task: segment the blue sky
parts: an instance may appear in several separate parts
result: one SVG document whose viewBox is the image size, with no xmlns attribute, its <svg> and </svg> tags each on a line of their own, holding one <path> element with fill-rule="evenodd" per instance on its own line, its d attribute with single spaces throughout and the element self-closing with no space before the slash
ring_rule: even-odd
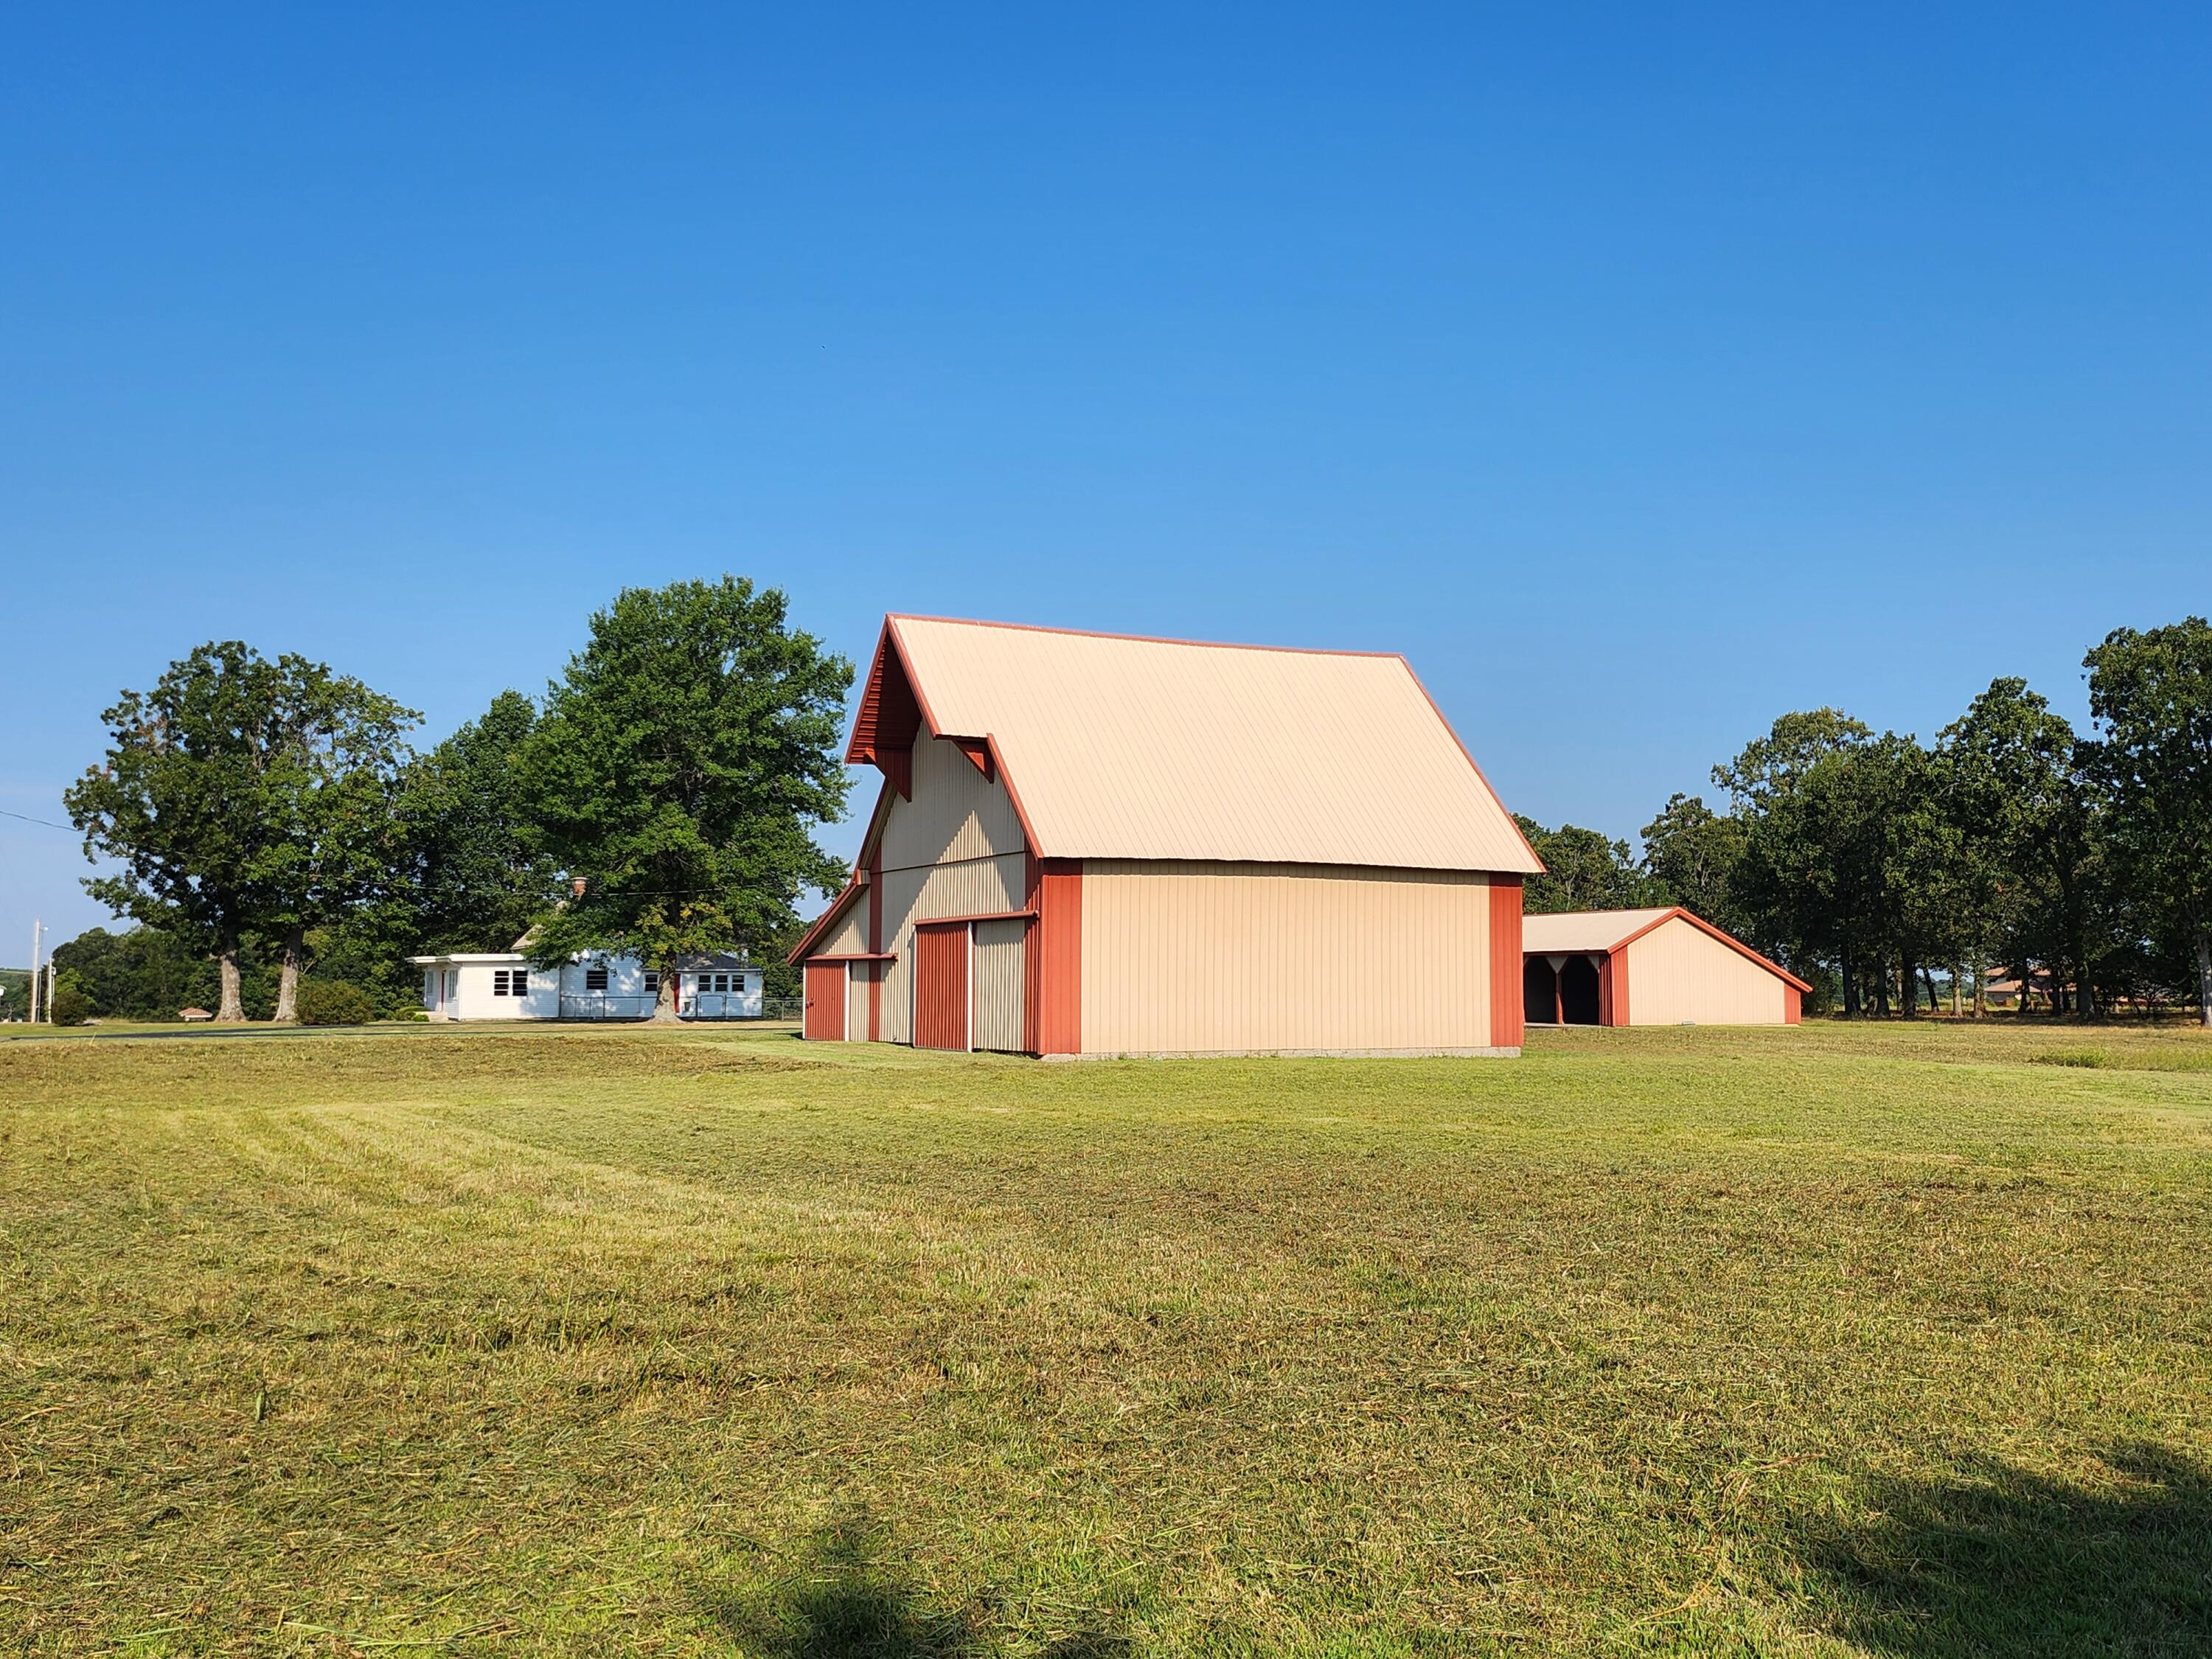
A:
<svg viewBox="0 0 2212 1659">
<path fill-rule="evenodd" d="M 541 689 L 617 586 L 730 570 L 785 586 L 800 623 L 860 658 L 890 608 L 1198 637 L 1402 650 L 1514 809 L 1627 836 L 1784 708 L 1826 703 L 1929 736 L 1995 674 L 2021 673 L 2078 715 L 2081 653 L 2107 629 L 2205 611 L 2212 448 L 2212 15 L 2192 8 L 1220 8 L 583 10 L 13 8 L 0 32 L 0 810 L 59 819 L 58 791 L 100 753 L 101 708 L 208 637 L 323 658 L 424 710 L 433 740 L 508 686 Z M 69 933 L 98 921 L 73 836 L 0 817 L 0 962 L 21 961 L 33 912 Z"/>
</svg>

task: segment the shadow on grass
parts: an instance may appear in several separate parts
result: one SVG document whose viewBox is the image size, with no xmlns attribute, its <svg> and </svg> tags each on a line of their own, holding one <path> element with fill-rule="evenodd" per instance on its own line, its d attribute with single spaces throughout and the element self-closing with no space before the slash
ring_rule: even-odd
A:
<svg viewBox="0 0 2212 1659">
<path fill-rule="evenodd" d="M 1007 1644 L 993 1638 L 973 1610 L 938 1606 L 882 1559 L 880 1534 L 864 1521 L 848 1521 L 820 1534 L 795 1567 L 746 1593 L 717 1599 L 711 1606 L 715 1620 L 749 1653 L 768 1659 L 975 1659 L 1006 1650 Z M 1132 1647 L 1123 1637 L 1098 1631 L 1066 1636 L 1030 1650 L 1042 1659 L 1126 1659 Z"/>
<path fill-rule="evenodd" d="M 2105 1455 L 2115 1478 L 2091 1490 L 1991 1462 L 1952 1482 L 1895 1482 L 1875 1491 L 1866 1522 L 1814 1529 L 1803 1557 L 1814 1586 L 1832 1610 L 1834 1632 L 1876 1652 L 1930 1659 L 1959 1656 L 2196 1655 L 2212 1653 L 2212 1480 L 2203 1468 L 2156 1447 L 2130 1446 Z"/>
</svg>

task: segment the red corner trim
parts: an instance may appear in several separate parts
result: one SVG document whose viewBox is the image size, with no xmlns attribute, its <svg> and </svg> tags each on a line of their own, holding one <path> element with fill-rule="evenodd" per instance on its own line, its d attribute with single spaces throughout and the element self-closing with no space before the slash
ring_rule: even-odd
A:
<svg viewBox="0 0 2212 1659">
<path fill-rule="evenodd" d="M 1522 1045 L 1524 1035 L 1522 932 L 1523 887 L 1519 875 L 1492 874 L 1490 878 L 1489 942 L 1491 996 L 1491 1044 L 1497 1048 L 1517 1048 Z"/>
<path fill-rule="evenodd" d="M 870 952 L 879 960 L 884 959 L 883 933 L 883 909 L 880 841 L 878 837 L 870 845 L 868 855 L 868 909 L 866 938 Z M 883 983 L 881 973 L 872 971 L 867 979 L 866 1036 L 870 1042 L 880 1042 Z"/>
<path fill-rule="evenodd" d="M 1031 864 L 1037 921 L 1029 930 L 1030 948 L 1025 951 L 1030 1003 L 1024 1015 L 1034 1018 L 1033 1052 L 1041 1054 L 1082 1053 L 1082 861 L 1036 859 Z"/>
<path fill-rule="evenodd" d="M 1630 987 L 1625 945 L 1608 951 L 1607 959 L 1607 978 L 1610 988 L 1609 1007 L 1605 1023 L 1613 1026 L 1626 1027 L 1631 1024 Z"/>
</svg>

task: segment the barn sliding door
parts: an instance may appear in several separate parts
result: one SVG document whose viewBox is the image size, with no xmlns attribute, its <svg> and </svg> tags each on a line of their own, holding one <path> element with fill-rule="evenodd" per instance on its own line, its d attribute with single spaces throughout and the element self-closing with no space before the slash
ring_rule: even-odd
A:
<svg viewBox="0 0 2212 1659">
<path fill-rule="evenodd" d="M 804 1038 L 811 1041 L 846 1041 L 848 965 L 843 962 L 806 962 L 804 971 Z"/>
<path fill-rule="evenodd" d="M 921 924 L 915 930 L 913 1044 L 915 1048 L 967 1051 L 971 1046 L 970 957 L 972 939 L 969 923 L 938 925 Z"/>
</svg>

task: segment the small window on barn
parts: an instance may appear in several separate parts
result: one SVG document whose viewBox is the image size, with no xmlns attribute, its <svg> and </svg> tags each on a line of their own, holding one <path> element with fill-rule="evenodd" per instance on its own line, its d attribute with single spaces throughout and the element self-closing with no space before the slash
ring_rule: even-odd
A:
<svg viewBox="0 0 2212 1659">
<path fill-rule="evenodd" d="M 586 990 L 592 992 L 605 992 L 609 986 L 609 970 L 604 966 L 596 966 L 586 969 L 585 982 Z"/>
</svg>

